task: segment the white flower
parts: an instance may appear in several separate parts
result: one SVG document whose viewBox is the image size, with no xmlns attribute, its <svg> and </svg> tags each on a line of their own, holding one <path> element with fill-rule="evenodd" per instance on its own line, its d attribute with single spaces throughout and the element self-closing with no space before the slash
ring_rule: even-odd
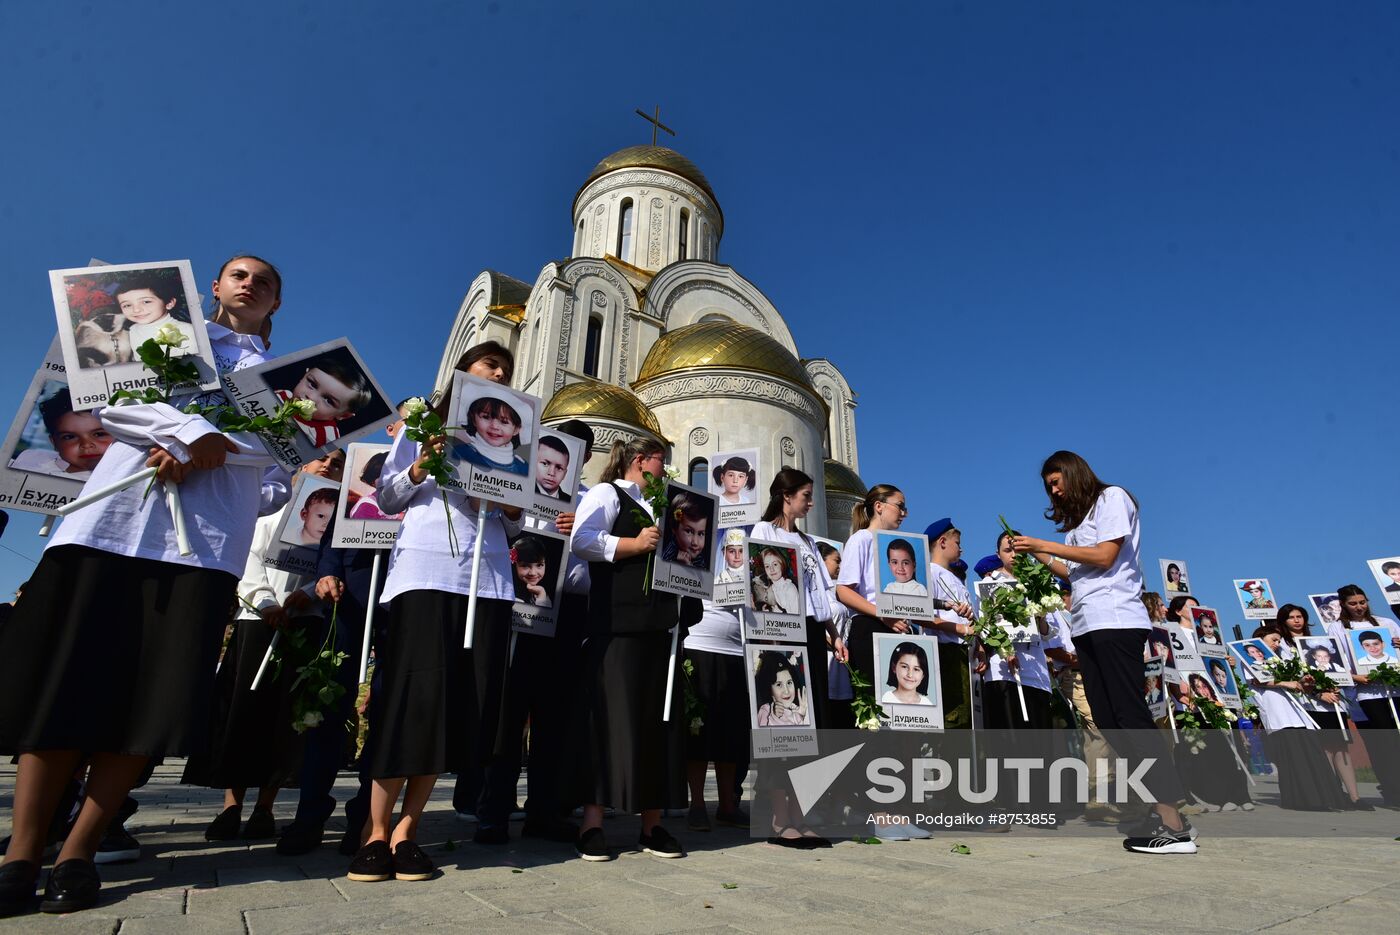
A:
<svg viewBox="0 0 1400 935">
<path fill-rule="evenodd" d="M 293 399 L 288 402 L 289 411 L 304 419 L 311 419 L 315 414 L 316 407 L 314 402 L 308 399 Z"/>
<path fill-rule="evenodd" d="M 153 339 L 157 345 L 173 348 L 179 348 L 187 342 L 188 338 L 182 330 L 172 323 L 168 323 L 157 330 Z"/>
<path fill-rule="evenodd" d="M 872 716 L 856 725 L 858 728 L 867 730 L 876 731 L 880 730 L 880 723 L 878 717 Z"/>
<path fill-rule="evenodd" d="M 425 413 L 428 408 L 426 401 L 421 397 L 412 397 L 405 401 L 402 407 L 402 414 L 405 419 L 412 419 Z"/>
<path fill-rule="evenodd" d="M 666 465 L 664 468 L 664 475 L 669 479 L 673 480 L 677 479 L 681 476 L 681 472 L 680 468 L 673 465 Z"/>
<path fill-rule="evenodd" d="M 317 710 L 313 712 L 309 712 L 302 717 L 301 724 L 306 728 L 313 728 L 319 726 L 323 720 L 323 714 Z"/>
</svg>

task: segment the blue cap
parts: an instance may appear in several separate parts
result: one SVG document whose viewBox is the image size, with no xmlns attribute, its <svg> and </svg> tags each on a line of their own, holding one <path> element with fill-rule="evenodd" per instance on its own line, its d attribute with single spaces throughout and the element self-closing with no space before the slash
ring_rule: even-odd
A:
<svg viewBox="0 0 1400 935">
<path fill-rule="evenodd" d="M 931 544 L 955 526 L 950 518 L 945 517 L 932 522 L 926 529 L 925 534 Z"/>
<path fill-rule="evenodd" d="M 1002 567 L 1002 562 L 999 556 L 994 554 L 985 557 L 977 562 L 974 568 L 975 573 L 980 577 L 984 577 L 991 572 Z"/>
</svg>

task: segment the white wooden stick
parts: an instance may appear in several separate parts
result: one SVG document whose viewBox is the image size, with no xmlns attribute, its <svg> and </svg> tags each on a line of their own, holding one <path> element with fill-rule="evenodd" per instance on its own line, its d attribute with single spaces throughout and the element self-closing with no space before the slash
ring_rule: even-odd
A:
<svg viewBox="0 0 1400 935">
<path fill-rule="evenodd" d="M 1350 736 L 1346 729 L 1344 720 L 1341 712 L 1339 703 L 1334 703 L 1334 710 L 1336 714 L 1339 726 L 1342 732 L 1344 742 L 1350 743 Z"/>
<path fill-rule="evenodd" d="M 256 674 L 251 686 L 250 691 L 255 691 L 259 688 L 267 668 L 272 658 L 273 653 L 280 639 L 281 629 L 275 631 Z"/>
<path fill-rule="evenodd" d="M 57 518 L 57 514 L 46 514 L 43 522 L 38 532 L 39 537 L 48 537 L 53 528 Z"/>
<path fill-rule="evenodd" d="M 372 566 L 369 598 L 365 615 L 361 658 L 357 684 L 364 683 L 367 679 L 367 673 L 374 614 L 377 601 L 378 585 L 382 567 L 383 550 L 375 550 Z"/>
<path fill-rule="evenodd" d="M 665 697 L 662 722 L 669 722 L 671 705 L 674 687 L 674 683 L 678 646 L 678 626 L 671 628 L 671 640 Z"/>
<path fill-rule="evenodd" d="M 1227 739 L 1236 762 L 1241 771 L 1245 773 L 1247 780 L 1252 787 L 1258 787 L 1246 765 L 1243 761 L 1236 745 L 1235 732 L 1231 729 L 1226 730 Z"/>
<path fill-rule="evenodd" d="M 76 499 L 58 508 L 56 512 L 59 516 L 67 516 L 80 509 L 154 476 L 158 469 L 154 467 L 148 467 L 139 472 L 124 479 L 113 483 Z"/>
<path fill-rule="evenodd" d="M 177 541 L 177 548 L 181 556 L 188 556 L 192 554 L 192 547 L 190 543 L 178 484 L 166 482 L 163 486 L 166 492 L 167 504 L 171 514 Z"/>
<path fill-rule="evenodd" d="M 1393 696 L 1387 696 L 1387 699 L 1392 717 L 1392 721 L 1398 731 L 1400 731 L 1400 717 L 1397 717 L 1397 712 Z"/>
<path fill-rule="evenodd" d="M 1013 672 L 1017 688 L 1020 707 L 1022 718 L 1024 722 L 1028 723 L 1029 719 L 1026 706 L 1021 675 L 1019 671 L 1019 666 Z"/>
<path fill-rule="evenodd" d="M 483 541 L 485 536 L 484 529 L 487 513 L 487 501 L 483 498 L 479 503 L 475 533 L 470 580 L 470 587 L 464 641 L 464 649 L 473 649 L 474 627 L 478 597 L 477 593 Z"/>
</svg>

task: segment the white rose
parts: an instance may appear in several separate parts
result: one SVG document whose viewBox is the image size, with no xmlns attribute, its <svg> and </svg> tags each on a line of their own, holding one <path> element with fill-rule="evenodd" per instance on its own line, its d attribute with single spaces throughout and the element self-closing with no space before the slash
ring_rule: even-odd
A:
<svg viewBox="0 0 1400 935">
<path fill-rule="evenodd" d="M 183 331 L 171 322 L 159 328 L 153 339 L 158 345 L 173 348 L 178 348 L 187 342 L 187 337 Z"/>
<path fill-rule="evenodd" d="M 311 419 L 315 414 L 315 403 L 307 399 L 294 399 L 289 401 L 289 407 L 294 413 L 304 419 Z"/>
<path fill-rule="evenodd" d="M 309 712 L 303 716 L 301 723 L 305 728 L 313 728 L 319 725 L 323 719 L 323 715 L 319 712 Z"/>
<path fill-rule="evenodd" d="M 411 397 L 403 404 L 402 411 L 404 419 L 411 419 L 421 415 L 427 411 L 428 407 L 426 401 L 421 397 Z"/>
<path fill-rule="evenodd" d="M 664 468 L 664 474 L 668 479 L 675 480 L 681 476 L 681 469 L 673 465 L 666 465 Z"/>
</svg>

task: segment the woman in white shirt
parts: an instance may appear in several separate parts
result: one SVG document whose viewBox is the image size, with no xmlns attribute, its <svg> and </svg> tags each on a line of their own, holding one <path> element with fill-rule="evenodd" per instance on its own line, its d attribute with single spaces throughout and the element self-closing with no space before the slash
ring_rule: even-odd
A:
<svg viewBox="0 0 1400 935">
<path fill-rule="evenodd" d="M 1366 744 L 1385 804 L 1390 807 L 1400 806 L 1400 735 L 1397 731 L 1394 705 L 1400 705 L 1400 691 L 1372 683 L 1351 659 L 1356 684 L 1355 699 L 1365 716 L 1357 725 L 1366 732 Z M 1340 620 L 1327 626 L 1327 632 L 1349 656 L 1352 648 L 1346 632 L 1355 629 L 1373 630 L 1382 636 L 1388 651 L 1400 650 L 1400 626 L 1390 618 L 1373 616 L 1365 592 L 1358 585 L 1350 584 L 1337 589 L 1340 600 Z"/>
<path fill-rule="evenodd" d="M 1013 537 L 1012 546 L 1017 552 L 1032 554 L 1072 584 L 1071 629 L 1088 700 L 1099 729 L 1114 732 L 1109 739 L 1118 754 L 1155 761 L 1145 776 L 1147 788 L 1157 795 L 1156 816 L 1124 841 L 1125 849 L 1146 853 L 1196 853 L 1192 830 L 1175 805 L 1185 794 L 1147 705 L 1143 690 L 1143 657 L 1151 624 L 1139 595 L 1144 589 L 1139 557 L 1138 505 L 1125 489 L 1102 482 L 1083 458 L 1073 452 L 1057 451 L 1042 464 L 1041 477 L 1051 504 L 1046 514 L 1066 536 L 1065 545 L 1027 536 Z"/>
<path fill-rule="evenodd" d="M 212 674 L 258 515 L 275 510 L 287 498 L 286 476 L 253 435 L 225 435 L 204 417 L 183 413 L 186 397 L 165 403 L 100 408 L 94 411 L 113 438 L 85 489 L 96 490 L 153 465 L 162 481 L 179 487 L 193 555 L 180 555 L 171 512 L 158 486 L 148 498 L 141 483 L 75 512 L 62 522 L 0 636 L 0 751 L 19 754 L 11 840 L 0 873 L 0 916 L 24 910 L 31 904 L 48 827 L 63 788 L 84 756 L 91 757 L 86 800 L 54 864 L 40 910 L 65 913 L 92 907 L 101 885 L 93 861 L 101 837 L 152 757 L 182 756 L 203 745 L 213 694 Z M 220 373 L 265 361 L 271 315 L 280 302 L 281 277 L 270 263 L 242 254 L 225 263 L 211 289 L 219 304 L 207 328 Z M 200 402 L 224 402 L 221 392 L 203 395 Z"/>
<path fill-rule="evenodd" d="M 478 503 L 457 490 L 441 491 L 424 466 L 431 452 L 401 431 L 396 437 L 378 481 L 378 502 L 386 514 L 406 514 L 391 555 L 380 603 L 387 604 L 386 644 L 382 649 L 382 681 L 370 698 L 369 731 L 374 736 L 368 769 L 373 781 L 367 834 L 346 875 L 353 881 L 424 880 L 435 875 L 434 863 L 415 843 L 421 817 L 439 774 L 479 768 L 495 757 L 508 657 L 511 606 L 515 598 L 508 540 L 522 530 L 522 510 L 498 506 L 488 510 L 483 528 L 477 529 Z M 496 383 L 509 384 L 514 359 L 506 348 L 491 340 L 468 349 L 455 368 Z M 483 536 L 472 649 L 464 649 L 475 537 Z M 449 550 L 449 522 L 458 540 L 457 555 Z M 404 796 L 400 820 L 392 821 L 401 790 Z M 441 451 L 446 439 L 437 437 L 427 447 Z M 496 801 L 483 790 L 482 801 Z"/>
</svg>

